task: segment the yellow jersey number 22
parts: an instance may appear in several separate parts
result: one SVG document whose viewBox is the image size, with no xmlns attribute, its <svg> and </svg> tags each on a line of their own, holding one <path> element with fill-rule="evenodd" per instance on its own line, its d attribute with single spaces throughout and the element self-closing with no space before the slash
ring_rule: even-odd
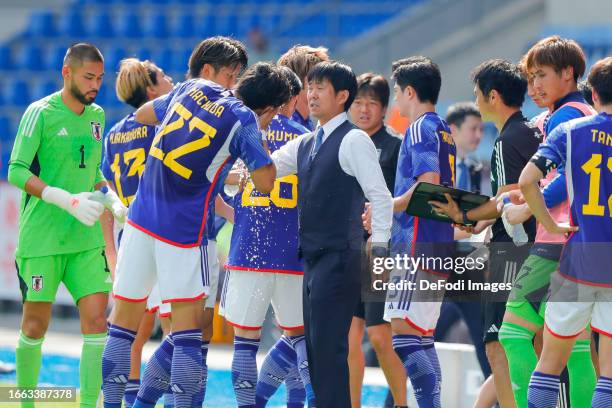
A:
<svg viewBox="0 0 612 408">
<path fill-rule="evenodd" d="M 215 137 L 217 130 L 203 120 L 198 117 L 193 115 L 186 107 L 177 101 L 172 107 L 171 114 L 177 114 L 179 118 L 166 124 L 163 129 L 157 133 L 152 143 L 149 155 L 162 161 L 164 165 L 180 176 L 189 180 L 192 174 L 192 170 L 175 161 L 179 158 L 207 147 L 211 144 L 211 139 Z M 168 152 L 162 151 L 158 146 L 161 138 L 171 133 L 183 128 L 187 124 L 190 132 L 196 129 L 202 132 L 202 137 L 184 144 Z"/>
</svg>

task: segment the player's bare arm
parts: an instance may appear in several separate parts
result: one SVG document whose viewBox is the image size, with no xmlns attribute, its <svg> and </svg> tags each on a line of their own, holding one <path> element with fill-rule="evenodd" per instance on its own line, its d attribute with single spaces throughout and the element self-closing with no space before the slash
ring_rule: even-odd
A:
<svg viewBox="0 0 612 408">
<path fill-rule="evenodd" d="M 251 178 L 256 189 L 261 192 L 265 194 L 269 194 L 272 190 L 274 186 L 274 182 L 276 178 L 276 166 L 272 163 L 261 167 L 251 172 Z"/>
<path fill-rule="evenodd" d="M 159 121 L 155 113 L 153 105 L 153 101 L 148 101 L 135 111 L 135 118 L 137 122 L 148 125 L 155 125 L 159 123 Z"/>
<path fill-rule="evenodd" d="M 491 220 L 499 217 L 500 213 L 497 207 L 497 200 L 494 198 L 476 208 L 467 211 L 467 217 L 469 221 Z M 456 223 L 463 223 L 463 213 L 456 202 L 452 198 L 449 194 L 445 194 L 448 203 L 444 203 L 437 201 L 430 201 L 430 204 L 434 206 L 434 211 L 440 214 L 445 214 L 451 218 Z M 500 195 L 508 191 L 515 190 L 518 185 L 514 184 L 501 186 L 497 194 Z"/>
<path fill-rule="evenodd" d="M 433 172 L 426 172 L 418 176 L 417 181 L 410 189 L 400 196 L 394 198 L 393 203 L 393 212 L 401 212 L 406 210 L 407 208 L 414 190 L 419 182 L 425 182 L 433 184 L 439 184 L 440 180 L 440 176 L 439 173 Z"/>
<path fill-rule="evenodd" d="M 538 185 L 539 180 L 544 176 L 541 170 L 534 163 L 528 163 L 521 174 L 519 181 L 519 186 L 528 205 L 538 222 L 540 222 L 548 232 L 563 234 L 579 230 L 577 226 L 566 226 L 557 224 L 550 214 L 546 206 L 543 195 Z"/>
<path fill-rule="evenodd" d="M 233 224 L 234 222 L 234 211 L 233 207 L 228 204 L 224 201 L 220 195 L 217 195 L 215 202 L 215 214 L 224 218 L 228 221 Z"/>
</svg>

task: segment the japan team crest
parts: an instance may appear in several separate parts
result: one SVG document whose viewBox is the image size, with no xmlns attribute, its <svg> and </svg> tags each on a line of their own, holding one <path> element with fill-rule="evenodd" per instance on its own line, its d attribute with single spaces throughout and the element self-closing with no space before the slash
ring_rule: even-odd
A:
<svg viewBox="0 0 612 408">
<path fill-rule="evenodd" d="M 96 141 L 100 141 L 102 140 L 102 136 L 101 125 L 99 122 L 92 122 L 94 121 L 90 122 L 92 131 L 92 136 Z"/>
<path fill-rule="evenodd" d="M 36 275 L 32 276 L 32 289 L 37 292 L 42 290 L 43 288 L 43 276 L 39 275 Z"/>
</svg>

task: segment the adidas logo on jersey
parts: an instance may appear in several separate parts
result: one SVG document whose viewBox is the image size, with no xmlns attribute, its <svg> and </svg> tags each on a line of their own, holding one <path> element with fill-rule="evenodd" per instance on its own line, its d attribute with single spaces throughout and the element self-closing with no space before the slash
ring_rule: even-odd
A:
<svg viewBox="0 0 612 408">
<path fill-rule="evenodd" d="M 299 370 L 303 370 L 308 368 L 308 361 L 304 360 L 299 366 Z"/>
<path fill-rule="evenodd" d="M 66 129 L 64 128 L 62 128 L 57 134 L 57 136 L 68 136 L 68 133 Z"/>
<path fill-rule="evenodd" d="M 242 380 L 244 381 L 236 382 L 234 385 L 234 389 L 251 389 L 253 388 L 253 384 L 250 381 L 246 380 Z"/>
<path fill-rule="evenodd" d="M 495 333 L 499 332 L 499 328 L 494 324 L 492 325 L 491 325 L 487 332 L 488 333 Z"/>
</svg>

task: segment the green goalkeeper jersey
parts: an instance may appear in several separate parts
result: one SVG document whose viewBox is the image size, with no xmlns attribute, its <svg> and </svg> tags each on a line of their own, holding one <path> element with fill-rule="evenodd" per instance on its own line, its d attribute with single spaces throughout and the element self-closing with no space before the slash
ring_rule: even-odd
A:
<svg viewBox="0 0 612 408">
<path fill-rule="evenodd" d="M 105 121 L 104 111 L 100 106 L 93 104 L 85 107 L 84 111 L 80 116 L 73 112 L 64 103 L 59 91 L 31 104 L 22 117 L 11 156 L 9 167 L 9 181 L 23 189 L 26 181 L 31 175 L 36 175 L 48 185 L 61 188 L 73 194 L 93 191 L 96 184 L 104 180 L 100 168 L 102 153 L 102 138 Z M 16 256 L 24 258 L 64 254 L 84 251 L 104 246 L 104 242 L 100 222 L 91 227 L 86 226 L 64 210 L 28 194 L 24 190 L 21 201 L 19 237 Z"/>
</svg>

